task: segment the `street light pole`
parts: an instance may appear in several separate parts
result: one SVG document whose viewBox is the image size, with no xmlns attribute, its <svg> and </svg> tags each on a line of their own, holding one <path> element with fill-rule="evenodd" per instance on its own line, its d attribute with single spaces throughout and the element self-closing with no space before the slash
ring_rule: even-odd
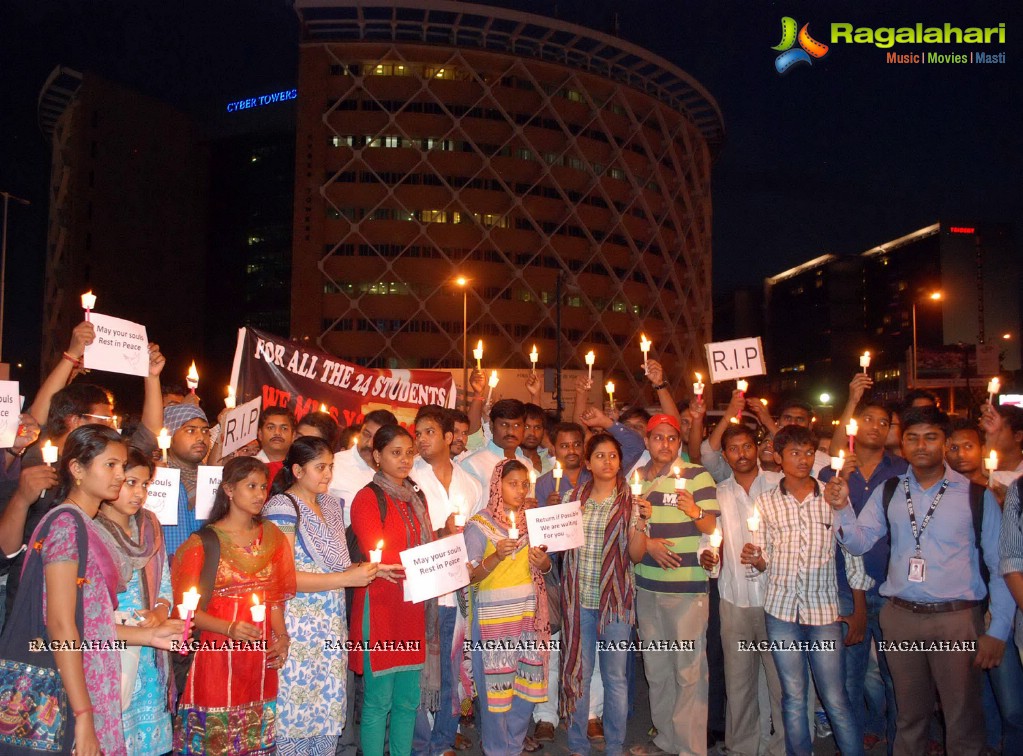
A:
<svg viewBox="0 0 1023 756">
<path fill-rule="evenodd" d="M 468 280 L 463 276 L 459 276 L 456 280 L 456 284 L 462 288 L 463 294 L 463 323 L 462 346 L 463 370 L 463 382 L 462 403 L 463 411 L 468 411 L 468 378 L 467 345 L 467 286 Z"/>
<path fill-rule="evenodd" d="M 916 388 L 918 375 L 918 353 L 917 330 L 917 307 L 916 309 L 917 301 L 914 297 L 911 310 L 912 312 L 912 384 L 910 388 Z M 928 299 L 935 301 L 940 301 L 943 296 L 942 291 L 934 291 L 928 295 Z"/>
<path fill-rule="evenodd" d="M 0 191 L 0 195 L 3 199 L 2 239 L 0 239 L 0 362 L 2 362 L 3 333 L 5 302 L 6 258 L 9 201 L 12 199 L 26 206 L 30 205 L 29 200 L 17 196 L 5 191 Z"/>
</svg>

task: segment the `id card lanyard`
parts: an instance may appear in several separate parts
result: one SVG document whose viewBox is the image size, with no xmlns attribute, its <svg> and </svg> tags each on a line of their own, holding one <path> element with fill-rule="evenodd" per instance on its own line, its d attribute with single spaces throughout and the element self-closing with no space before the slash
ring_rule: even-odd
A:
<svg viewBox="0 0 1023 756">
<path fill-rule="evenodd" d="M 918 528 L 915 514 L 915 510 L 910 492 L 908 476 L 903 480 L 903 485 L 905 494 L 908 513 L 912 532 L 916 545 L 915 555 L 918 559 L 922 558 L 922 552 L 920 542 L 921 536 L 928 525 L 949 484 L 947 479 L 943 480 L 942 484 Z"/>
</svg>

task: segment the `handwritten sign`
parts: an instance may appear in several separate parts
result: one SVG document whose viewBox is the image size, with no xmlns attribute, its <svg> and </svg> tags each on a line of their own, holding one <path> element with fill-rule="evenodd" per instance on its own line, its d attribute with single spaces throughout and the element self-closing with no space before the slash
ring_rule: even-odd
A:
<svg viewBox="0 0 1023 756">
<path fill-rule="evenodd" d="M 223 455 L 227 456 L 257 438 L 259 417 L 261 409 L 261 397 L 256 397 L 231 411 L 225 418 L 223 432 Z"/>
<path fill-rule="evenodd" d="M 94 342 L 86 347 L 84 353 L 84 368 L 145 377 L 148 373 L 149 366 L 148 339 L 145 326 L 121 319 L 93 312 L 90 318 L 95 328 L 96 336 Z"/>
<path fill-rule="evenodd" d="M 584 541 L 581 506 L 579 500 L 562 504 L 532 508 L 525 511 L 530 546 L 547 546 L 548 553 L 570 550 L 581 547 Z"/>
<path fill-rule="evenodd" d="M 222 483 L 223 467 L 216 466 L 199 465 L 198 470 L 195 512 L 196 519 L 203 521 L 208 520 L 213 504 L 216 493 Z"/>
<path fill-rule="evenodd" d="M 19 393 L 19 385 L 17 381 L 0 381 L 0 448 L 11 448 L 16 438 L 19 425 L 19 420 L 21 401 Z"/>
<path fill-rule="evenodd" d="M 747 338 L 706 344 L 705 349 L 710 378 L 712 383 L 766 374 L 766 364 L 762 344 L 760 337 Z"/>
<path fill-rule="evenodd" d="M 180 480 L 180 470 L 175 468 L 157 467 L 153 477 L 149 484 L 145 507 L 155 513 L 161 525 L 178 525 L 178 507 Z"/>
<path fill-rule="evenodd" d="M 459 533 L 421 546 L 402 551 L 399 556 L 405 569 L 405 587 L 406 595 L 411 602 L 416 603 L 444 595 L 467 585 L 469 581 L 467 552 L 463 534 Z"/>
</svg>

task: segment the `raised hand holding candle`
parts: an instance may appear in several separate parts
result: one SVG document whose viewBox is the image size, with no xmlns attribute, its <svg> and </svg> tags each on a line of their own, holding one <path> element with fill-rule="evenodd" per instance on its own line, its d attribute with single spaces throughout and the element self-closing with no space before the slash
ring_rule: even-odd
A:
<svg viewBox="0 0 1023 756">
<path fill-rule="evenodd" d="M 225 408 L 230 409 L 234 409 L 236 406 L 236 396 L 234 387 L 231 385 L 227 385 L 227 394 L 224 402 Z"/>
<path fill-rule="evenodd" d="M 588 380 L 592 381 L 592 373 L 593 367 L 595 363 L 595 353 L 591 349 L 585 356 L 585 363 L 588 367 Z"/>
<path fill-rule="evenodd" d="M 854 418 L 849 421 L 845 428 L 847 436 L 849 449 L 850 453 L 854 451 L 854 447 L 855 437 L 858 431 L 858 423 Z"/>
<path fill-rule="evenodd" d="M 859 361 L 860 366 L 865 375 L 870 365 L 871 359 L 870 351 L 866 351 L 860 356 Z"/>
<path fill-rule="evenodd" d="M 648 354 L 652 345 L 652 342 L 646 338 L 645 334 L 641 334 L 641 341 L 640 346 L 643 357 L 643 368 L 645 373 L 647 372 L 648 364 Z"/>
<path fill-rule="evenodd" d="M 1000 391 L 1000 381 L 998 377 L 995 377 L 990 380 L 987 388 L 989 396 L 989 404 L 994 406 L 995 401 L 995 397 Z"/>
<path fill-rule="evenodd" d="M 497 386 L 499 382 L 499 378 L 496 370 L 492 370 L 491 375 L 488 381 L 488 392 L 486 402 L 488 404 L 490 404 L 493 389 Z"/>
<path fill-rule="evenodd" d="M 199 381 L 199 377 L 194 360 L 193 360 L 187 373 L 186 380 L 187 386 L 192 394 L 194 395 L 198 386 Z"/>
<path fill-rule="evenodd" d="M 610 407 L 613 412 L 614 408 L 614 397 L 615 385 L 611 380 L 606 383 L 605 389 L 609 396 L 609 401 Z"/>
<path fill-rule="evenodd" d="M 534 344 L 530 353 L 529 356 L 530 359 L 532 372 L 535 374 L 539 356 L 536 344 Z"/>
<path fill-rule="evenodd" d="M 257 594 L 253 593 L 252 597 L 253 605 L 250 609 L 251 616 L 253 623 L 259 624 L 264 622 L 266 618 L 266 605 L 261 603 Z"/>
<path fill-rule="evenodd" d="M 188 642 L 191 632 L 191 626 L 194 614 L 198 607 L 200 595 L 194 586 L 183 594 L 182 599 L 182 603 L 178 606 L 179 614 L 185 622 L 183 630 L 180 654 L 187 655 L 188 651 Z"/>
<path fill-rule="evenodd" d="M 831 467 L 836 474 L 840 473 L 844 466 L 845 456 L 844 450 L 839 450 L 839 456 L 831 456 Z"/>
<path fill-rule="evenodd" d="M 382 560 L 382 551 L 384 543 L 381 539 L 377 544 L 377 548 L 370 550 L 369 554 L 369 558 L 370 562 L 375 563 L 380 563 Z"/>
<path fill-rule="evenodd" d="M 702 402 L 702 396 L 704 392 L 705 387 L 700 373 L 695 373 L 696 381 L 693 385 L 693 392 L 696 397 L 698 402 Z"/>
<path fill-rule="evenodd" d="M 82 307 L 85 311 L 85 321 L 89 321 L 91 312 L 95 307 L 96 301 L 96 297 L 91 290 L 81 295 L 81 301 Z"/>
<path fill-rule="evenodd" d="M 161 428 L 160 432 L 157 437 L 158 448 L 162 450 L 162 458 L 165 465 L 168 461 L 168 451 L 171 445 L 171 437 L 168 433 L 166 428 Z"/>
<path fill-rule="evenodd" d="M 476 347 L 473 351 L 473 357 L 475 358 L 477 365 L 476 369 L 481 371 L 481 361 L 483 357 L 483 342 L 480 338 Z"/>
</svg>

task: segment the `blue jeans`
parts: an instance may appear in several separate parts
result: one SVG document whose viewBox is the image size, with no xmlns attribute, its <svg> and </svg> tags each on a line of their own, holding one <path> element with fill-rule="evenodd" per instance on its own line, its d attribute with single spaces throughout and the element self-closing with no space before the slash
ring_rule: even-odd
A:
<svg viewBox="0 0 1023 756">
<path fill-rule="evenodd" d="M 431 732 L 428 714 L 423 706 L 418 709 L 413 745 L 413 753 L 417 756 L 439 756 L 453 747 L 458 729 L 459 716 L 454 713 L 452 702 L 454 674 L 451 658 L 452 645 L 457 611 L 456 607 L 439 606 L 439 617 L 441 682 L 439 703 Z"/>
<path fill-rule="evenodd" d="M 587 735 L 589 704 L 589 687 L 594 665 L 597 641 L 612 643 L 628 642 L 632 636 L 632 625 L 620 622 L 608 624 L 601 633 L 597 633 L 598 619 L 598 610 L 580 608 L 581 693 L 572 716 L 568 734 L 569 752 L 586 756 L 590 753 L 590 742 Z M 605 756 L 618 756 L 623 752 L 629 699 L 626 667 L 629 652 L 625 650 L 606 650 L 601 653 L 600 664 L 604 693 L 603 727 L 605 738 Z"/>
<path fill-rule="evenodd" d="M 862 736 L 857 728 L 854 715 L 844 685 L 845 679 L 842 626 L 837 622 L 818 626 L 781 620 L 767 613 L 766 624 L 769 639 L 774 643 L 781 642 L 787 644 L 814 642 L 824 645 L 833 645 L 835 650 L 792 651 L 788 650 L 771 650 L 782 688 L 782 707 L 785 730 L 786 752 L 792 756 L 813 756 L 813 747 L 808 722 L 806 661 L 810 665 L 817 691 L 827 712 L 838 748 L 844 756 L 863 756 Z"/>
<path fill-rule="evenodd" d="M 1006 650 L 1000 665 L 992 669 L 988 673 L 1000 717 L 1003 756 L 1020 756 L 1023 752 L 1023 666 L 1016 648 L 1014 637 L 1011 633 L 1006 642 Z"/>
<path fill-rule="evenodd" d="M 861 734 L 873 734 L 887 741 L 890 753 L 895 738 L 896 705 L 892 681 L 883 652 L 877 653 L 880 681 L 868 680 L 867 672 L 869 664 L 871 647 L 883 639 L 879 622 L 880 611 L 886 601 L 876 591 L 866 593 L 867 615 L 867 625 L 864 639 L 861 643 L 845 648 L 845 688 Z M 839 591 L 840 613 L 844 616 L 852 615 L 853 607 L 851 593 Z M 848 629 L 843 624 L 843 640 Z"/>
</svg>

